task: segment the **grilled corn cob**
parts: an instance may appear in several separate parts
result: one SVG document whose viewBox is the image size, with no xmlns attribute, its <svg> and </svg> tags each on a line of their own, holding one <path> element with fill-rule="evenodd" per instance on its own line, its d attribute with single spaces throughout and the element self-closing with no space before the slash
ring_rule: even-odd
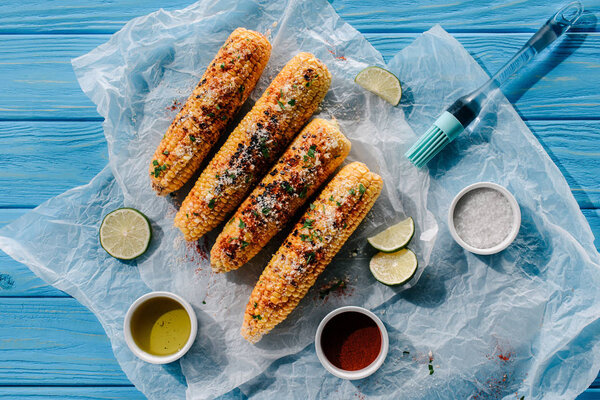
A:
<svg viewBox="0 0 600 400">
<path fill-rule="evenodd" d="M 310 208 L 298 222 L 262 273 L 251 295 L 247 305 L 241 330 L 242 336 L 252 343 L 256 343 L 275 326 L 284 320 L 306 294 L 317 278 L 369 211 L 382 190 L 383 182 L 380 176 L 373 173 L 362 163 L 354 162 L 343 168 L 323 190 Z"/>
<path fill-rule="evenodd" d="M 300 53 L 290 60 L 273 81 L 262 96 L 231 134 L 223 146 L 209 163 L 184 201 L 175 219 L 175 225 L 180 228 L 187 240 L 196 240 L 219 224 L 238 206 L 249 191 L 260 179 L 314 112 L 324 97 L 329 87 L 331 76 L 325 65 L 310 53 Z"/>
<path fill-rule="evenodd" d="M 334 123 L 321 119 L 314 119 L 299 134 L 277 163 L 242 204 L 218 237 L 211 251 L 211 265 L 216 272 L 224 272 L 239 268 L 257 254 L 269 241 L 292 218 L 295 213 L 327 178 L 343 161 L 350 151 L 350 143 Z"/>
<path fill-rule="evenodd" d="M 151 161 L 149 170 L 153 189 L 160 195 L 165 195 L 182 187 L 197 169 L 207 154 L 224 130 L 227 124 L 245 101 L 255 86 L 270 57 L 271 45 L 262 34 L 241 28 L 234 30 L 208 67 L 200 81 L 168 129 L 160 143 Z"/>
</svg>

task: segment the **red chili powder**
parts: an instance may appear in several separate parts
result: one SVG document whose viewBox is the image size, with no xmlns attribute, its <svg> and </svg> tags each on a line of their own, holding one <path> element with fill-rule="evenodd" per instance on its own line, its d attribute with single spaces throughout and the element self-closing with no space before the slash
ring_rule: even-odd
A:
<svg viewBox="0 0 600 400">
<path fill-rule="evenodd" d="M 381 348 L 381 333 L 375 322 L 371 318 L 364 314 L 357 312 L 344 312 L 333 317 L 326 325 L 322 333 L 321 340 L 321 345 L 326 357 L 332 364 L 341 369 L 348 371 L 353 371 L 362 369 L 368 366 L 376 359 L 380 352 Z"/>
</svg>

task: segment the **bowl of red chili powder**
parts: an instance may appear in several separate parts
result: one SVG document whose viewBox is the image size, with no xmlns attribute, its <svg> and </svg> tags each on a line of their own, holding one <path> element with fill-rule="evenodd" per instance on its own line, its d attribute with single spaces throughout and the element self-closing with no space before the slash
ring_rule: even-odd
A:
<svg viewBox="0 0 600 400">
<path fill-rule="evenodd" d="M 332 311 L 322 320 L 317 329 L 315 340 L 316 353 L 322 365 L 331 373 L 340 378 L 350 380 L 362 379 L 368 377 L 381 367 L 387 355 L 389 347 L 389 341 L 387 331 L 381 320 L 372 312 L 364 308 L 355 306 L 345 306 Z"/>
</svg>

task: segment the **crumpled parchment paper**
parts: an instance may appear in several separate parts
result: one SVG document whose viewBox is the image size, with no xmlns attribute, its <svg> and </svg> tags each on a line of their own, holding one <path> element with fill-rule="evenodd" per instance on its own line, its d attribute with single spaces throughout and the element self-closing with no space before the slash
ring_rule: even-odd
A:
<svg viewBox="0 0 600 400">
<path fill-rule="evenodd" d="M 122 340 L 122 318 L 130 302 L 150 289 L 176 291 L 193 303 L 199 319 L 199 333 L 194 347 L 181 361 L 189 398 L 232 397 L 347 397 L 364 394 L 387 398 L 512 397 L 517 392 L 531 399 L 552 395 L 572 397 L 591 383 L 599 366 L 598 344 L 599 260 L 589 226 L 580 212 L 563 177 L 509 103 L 500 95 L 483 110 L 481 123 L 471 133 L 462 135 L 431 163 L 429 171 L 417 172 L 402 155 L 416 138 L 406 121 L 420 134 L 448 104 L 485 80 L 486 75 L 459 43 L 437 26 L 420 37 L 387 65 L 403 81 L 404 99 L 397 109 L 358 88 L 351 80 L 365 65 L 384 65 L 381 56 L 358 32 L 342 21 L 325 1 L 202 1 L 180 11 L 155 13 L 131 21 L 107 43 L 72 62 L 82 88 L 99 107 L 109 147 L 110 165 L 87 186 L 76 188 L 40 206 L 0 232 L 0 247 L 57 287 L 73 295 L 96 314 L 106 330 L 117 357 L 131 381 L 150 398 L 181 397 L 185 388 L 178 365 L 152 366 L 135 359 Z M 292 315 L 255 347 L 244 342 L 238 334 L 244 307 L 257 277 L 277 243 L 274 243 L 250 265 L 227 275 L 212 275 L 207 258 L 215 233 L 195 245 L 186 244 L 172 224 L 178 198 L 157 198 L 150 189 L 147 166 L 155 147 L 174 116 L 174 105 L 183 102 L 226 37 L 238 25 L 268 33 L 274 46 L 271 60 L 251 98 L 256 100 L 280 68 L 298 51 L 311 51 L 331 69 L 334 81 L 318 116 L 336 118 L 354 146 L 348 161 L 361 160 L 383 176 L 386 189 L 371 213 Z M 329 376 L 319 365 L 311 344 L 318 321 L 330 310 L 345 303 L 377 308 L 390 331 L 391 351 L 383 368 L 367 380 L 350 383 Z M 479 180 L 493 180 L 513 191 L 522 208 L 523 224 L 516 242 L 499 256 L 479 257 L 465 252 L 449 238 L 445 221 L 450 200 L 462 187 Z M 419 231 L 410 246 L 418 253 L 422 267 L 408 287 L 388 288 L 373 281 L 367 266 L 372 251 L 365 244 L 365 237 L 408 214 L 414 217 Z M 136 207 L 151 218 L 155 235 L 149 252 L 134 262 L 124 264 L 107 256 L 97 242 L 97 232 L 102 216 L 121 205 Z M 346 279 L 350 287 L 341 295 L 320 296 L 319 287 L 337 279 Z"/>
</svg>

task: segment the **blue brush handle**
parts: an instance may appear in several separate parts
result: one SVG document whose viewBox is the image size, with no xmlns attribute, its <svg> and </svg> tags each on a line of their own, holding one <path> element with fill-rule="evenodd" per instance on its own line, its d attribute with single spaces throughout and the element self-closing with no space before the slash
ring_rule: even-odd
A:
<svg viewBox="0 0 600 400">
<path fill-rule="evenodd" d="M 570 28 L 571 28 L 583 12 L 583 6 L 579 1 L 575 1 L 562 8 L 545 23 L 528 41 L 497 73 L 478 89 L 471 93 L 459 99 L 446 110 L 454 115 L 464 128 L 472 122 L 478 115 L 486 99 L 492 88 L 498 88 L 504 84 L 510 76 L 518 71 L 539 53 L 546 48 Z"/>
</svg>

